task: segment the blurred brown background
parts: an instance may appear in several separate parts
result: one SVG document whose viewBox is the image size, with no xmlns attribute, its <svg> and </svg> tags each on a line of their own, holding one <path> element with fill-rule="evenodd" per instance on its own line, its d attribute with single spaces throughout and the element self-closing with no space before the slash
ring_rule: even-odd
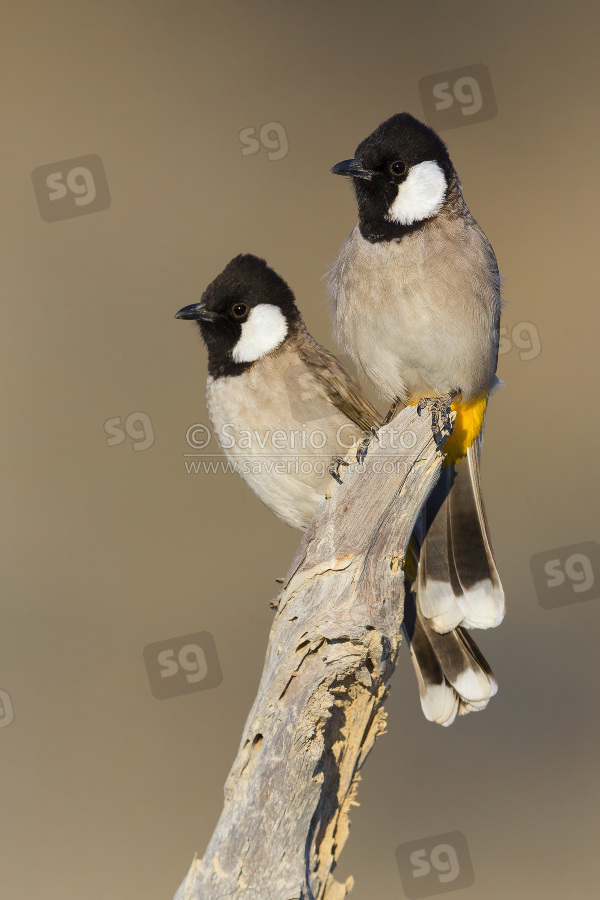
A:
<svg viewBox="0 0 600 900">
<path fill-rule="evenodd" d="M 498 900 L 589 898 L 597 886 L 599 705 L 597 701 L 599 590 L 550 610 L 540 605 L 530 569 L 531 555 L 598 541 L 597 288 L 598 7 L 591 2 L 477 3 L 217 2 L 104 2 L 4 3 L 1 67 L 3 155 L 2 259 L 3 507 L 0 638 L 0 690 L 6 692 L 0 739 L 1 824 L 0 895 L 76 900 L 118 900 L 171 898 L 197 852 L 202 854 L 222 807 L 222 788 L 258 683 L 272 614 L 268 607 L 300 537 L 275 519 L 235 475 L 196 475 L 185 472 L 186 429 L 208 421 L 204 403 L 205 357 L 196 328 L 173 319 L 239 251 L 258 253 L 290 282 L 313 335 L 334 350 L 324 276 L 357 215 L 349 186 L 328 171 L 382 120 L 403 109 L 423 118 L 420 79 L 481 64 L 489 69 L 498 115 L 443 131 L 470 207 L 494 245 L 505 284 L 507 334 L 498 372 L 507 385 L 490 403 L 484 454 L 485 495 L 509 612 L 500 629 L 477 636 L 501 683 L 488 709 L 443 729 L 423 719 L 408 654 L 403 652 L 388 703 L 389 729 L 367 763 L 338 877 L 356 876 L 355 899 L 403 897 L 394 851 L 400 843 L 460 830 L 468 840 L 476 883 L 452 896 Z M 204 631 L 213 634 L 224 679 L 217 687 L 162 700 L 153 697 L 142 653 L 146 645 Z M 98 211 L 75 175 L 63 209 L 91 211 L 48 222 L 41 217 L 30 173 L 39 167 L 95 154 L 104 164 L 112 204 Z M 273 121 L 280 125 L 263 146 L 245 155 L 241 132 Z M 143 412 L 123 431 L 110 446 L 104 422 Z"/>
</svg>

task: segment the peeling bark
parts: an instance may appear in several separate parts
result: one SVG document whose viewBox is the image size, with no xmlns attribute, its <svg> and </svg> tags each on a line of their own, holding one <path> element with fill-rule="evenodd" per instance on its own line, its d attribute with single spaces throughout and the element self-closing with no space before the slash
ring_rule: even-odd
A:
<svg viewBox="0 0 600 900">
<path fill-rule="evenodd" d="M 239 751 L 226 783 L 224 809 L 202 861 L 195 859 L 174 900 L 343 900 L 352 889 L 353 879 L 337 883 L 332 874 L 348 835 L 350 810 L 355 801 L 361 767 L 385 725 L 383 705 L 397 660 L 403 609 L 403 560 L 416 517 L 438 478 L 442 457 L 433 434 L 429 412 L 419 415 L 415 407 L 407 407 L 372 442 L 363 466 L 343 471 L 344 484 L 334 484 L 318 508 L 296 554 L 280 595 L 258 693 L 246 724 Z M 392 432 L 411 436 L 402 442 L 412 449 L 388 449 Z"/>
</svg>

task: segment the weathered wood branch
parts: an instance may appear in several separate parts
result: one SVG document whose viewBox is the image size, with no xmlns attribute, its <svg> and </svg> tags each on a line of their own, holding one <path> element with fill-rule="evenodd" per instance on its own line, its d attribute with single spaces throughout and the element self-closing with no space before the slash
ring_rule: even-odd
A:
<svg viewBox="0 0 600 900">
<path fill-rule="evenodd" d="M 344 483 L 333 487 L 320 505 L 298 549 L 279 599 L 258 694 L 247 721 L 238 754 L 226 783 L 224 809 L 203 859 L 194 861 L 174 900 L 214 900 L 233 897 L 248 900 L 343 900 L 354 882 L 338 883 L 332 873 L 348 835 L 350 810 L 356 793 L 361 765 L 385 726 L 383 704 L 397 659 L 403 608 L 403 564 L 405 552 L 417 515 L 438 478 L 441 463 L 428 412 L 421 416 L 410 406 L 382 429 L 370 447 L 363 466 L 342 470 Z"/>
</svg>

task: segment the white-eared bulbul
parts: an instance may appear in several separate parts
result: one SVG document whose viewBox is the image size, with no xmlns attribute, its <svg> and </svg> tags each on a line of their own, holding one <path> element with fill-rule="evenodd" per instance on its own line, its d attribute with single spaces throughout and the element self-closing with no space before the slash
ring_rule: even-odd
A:
<svg viewBox="0 0 600 900">
<path fill-rule="evenodd" d="M 343 347 L 377 387 L 383 397 L 394 404 L 415 404 L 424 398 L 451 398 L 456 417 L 452 436 L 447 440 L 441 478 L 421 515 L 411 542 L 413 585 L 420 610 L 438 633 L 447 633 L 459 626 L 486 628 L 497 626 L 506 611 L 504 595 L 493 556 L 481 491 L 479 463 L 484 416 L 489 395 L 500 383 L 496 376 L 501 309 L 500 280 L 495 255 L 486 236 L 467 208 L 459 180 L 443 140 L 430 128 L 407 113 L 393 115 L 358 145 L 354 158 L 338 163 L 331 172 L 351 178 L 358 205 L 358 223 L 346 240 L 331 274 L 336 334 Z"/>
<path fill-rule="evenodd" d="M 294 528 L 306 529 L 330 482 L 329 463 L 343 456 L 382 422 L 354 379 L 329 352 L 308 334 L 291 289 L 263 260 L 251 255 L 238 255 L 205 290 L 200 302 L 181 309 L 175 317 L 196 320 L 208 351 L 207 408 L 218 442 L 247 483 L 271 511 Z M 409 596 L 404 616 L 423 707 L 427 719 L 449 725 L 457 714 L 484 707 L 497 688 L 489 666 L 462 627 L 439 634 Z"/>
</svg>

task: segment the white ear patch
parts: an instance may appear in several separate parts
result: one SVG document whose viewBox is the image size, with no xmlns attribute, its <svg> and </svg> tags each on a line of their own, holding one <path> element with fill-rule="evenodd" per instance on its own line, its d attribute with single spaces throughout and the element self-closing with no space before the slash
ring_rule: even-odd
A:
<svg viewBox="0 0 600 900">
<path fill-rule="evenodd" d="M 253 362 L 261 358 L 281 344 L 287 335 L 288 327 L 285 317 L 279 307 L 271 304 L 258 304 L 250 313 L 247 319 L 242 326 L 241 337 L 233 349 L 232 356 L 235 363 Z"/>
<path fill-rule="evenodd" d="M 436 161 L 430 160 L 419 163 L 411 168 L 405 181 L 398 186 L 398 195 L 388 210 L 387 219 L 400 224 L 408 225 L 432 216 L 438 212 L 444 201 L 447 188 L 447 183 L 443 170 Z"/>
</svg>

